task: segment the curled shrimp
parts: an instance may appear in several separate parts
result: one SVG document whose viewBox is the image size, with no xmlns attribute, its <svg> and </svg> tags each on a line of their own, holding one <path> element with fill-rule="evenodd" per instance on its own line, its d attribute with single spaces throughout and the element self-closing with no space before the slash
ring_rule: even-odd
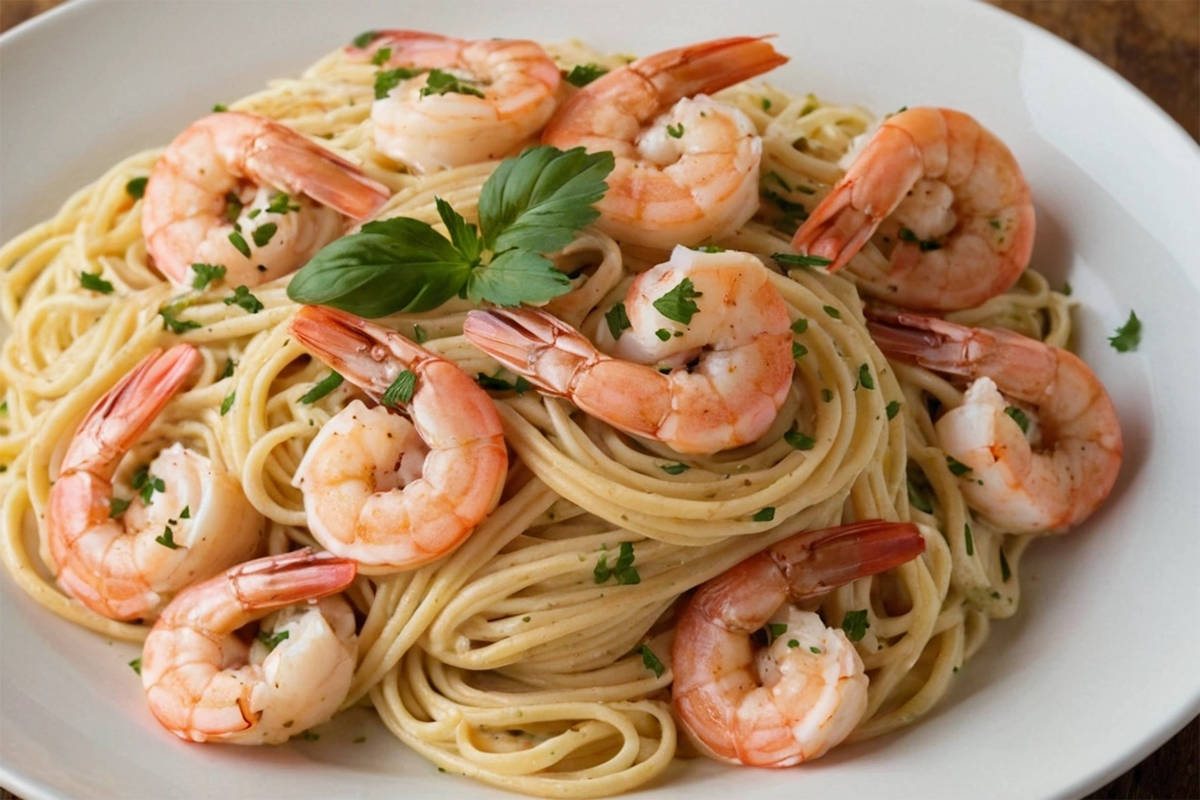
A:
<svg viewBox="0 0 1200 800">
<path fill-rule="evenodd" d="M 174 593 L 254 555 L 260 544 L 263 519 L 245 497 L 236 478 L 213 467 L 209 459 L 177 444 L 164 450 L 150 463 L 138 492 L 121 511 L 125 501 L 114 499 L 113 479 L 121 461 L 198 364 L 201 356 L 191 345 L 179 344 L 164 352 L 155 350 L 94 405 L 71 439 L 49 497 L 45 518 L 47 540 L 60 587 L 95 613 L 116 620 L 153 619 Z"/>
<path fill-rule="evenodd" d="M 680 615 L 672 648 L 673 704 L 688 736 L 707 756 L 729 763 L 768 767 L 786 767 L 819 757 L 848 736 L 866 711 L 868 681 L 859 655 L 842 630 L 827 628 L 818 615 L 791 605 L 857 579 L 890 569 L 920 556 L 926 544 L 915 525 L 874 520 L 798 534 L 773 545 L 700 587 Z M 769 625 L 774 641 L 757 651 L 750 635 Z"/>
<path fill-rule="evenodd" d="M 498 411 L 490 397 L 457 366 L 417 346 L 399 334 L 343 312 L 316 306 L 305 306 L 295 316 L 290 331 L 302 345 L 375 399 L 407 407 L 411 422 L 384 405 L 369 407 L 356 399 L 324 425 L 307 450 L 292 482 L 303 491 L 310 529 L 319 542 L 334 553 L 357 561 L 368 572 L 385 572 L 418 566 L 452 552 L 497 505 L 506 478 L 507 453 Z M 407 394 L 388 389 L 408 381 Z"/>
<path fill-rule="evenodd" d="M 382 68 L 414 68 L 422 71 L 399 83 L 371 107 L 375 146 L 381 153 L 421 173 L 492 160 L 510 154 L 539 133 L 556 109 L 561 75 L 552 58 L 535 41 L 494 39 L 473 41 L 414 31 L 383 31 L 365 48 L 348 48 L 353 53 L 375 58 L 382 49 L 390 53 Z"/>
<path fill-rule="evenodd" d="M 281 124 L 256 115 L 224 111 L 204 117 L 183 131 L 156 161 L 145 189 L 142 223 L 147 249 L 158 269 L 175 284 L 188 285 L 193 281 L 192 263 L 224 265 L 227 283 L 254 286 L 291 272 L 309 260 L 321 247 L 344 233 L 343 214 L 360 220 L 371 216 L 390 197 L 387 188 L 366 177 L 354 165 Z"/>
<path fill-rule="evenodd" d="M 637 277 L 623 302 L 631 326 L 615 339 L 604 329 L 599 338 L 617 357 L 607 355 L 574 329 L 545 312 L 531 309 L 498 309 L 469 312 L 463 332 L 472 343 L 544 391 L 569 399 L 583 411 L 633 435 L 656 439 L 682 453 L 712 453 L 757 440 L 770 427 L 790 388 L 793 365 L 787 307 L 762 264 L 749 254 L 730 251 L 703 253 L 677 246 L 669 260 Z M 686 324 L 665 316 L 654 304 L 670 292 L 689 298 L 698 307 Z M 657 366 L 670 367 L 666 375 Z"/>
<path fill-rule="evenodd" d="M 886 118 L 843 177 L 796 232 L 791 245 L 801 253 L 830 259 L 829 271 L 840 270 L 878 232 L 882 247 L 891 246 L 887 270 L 878 275 L 857 267 L 853 270 L 868 293 L 905 308 L 950 310 L 974 307 L 1012 287 L 1030 261 L 1036 224 L 1029 187 L 1011 151 L 972 117 L 949 109 L 913 108 Z"/>
<path fill-rule="evenodd" d="M 147 638 L 143 650 L 141 674 L 149 708 L 161 724 L 181 739 L 199 742 L 217 741 L 240 744 L 277 744 L 333 717 L 349 690 L 356 658 L 357 642 L 354 613 L 349 604 L 338 594 L 354 580 L 357 571 L 353 562 L 305 549 L 240 564 L 209 580 L 184 590 L 168 605 Z M 257 639 L 249 645 L 234 632 L 272 612 L 277 612 L 263 621 Z"/>
<path fill-rule="evenodd" d="M 595 206 L 601 212 L 596 227 L 623 242 L 668 249 L 677 244 L 693 245 L 731 233 L 744 225 L 757 210 L 761 142 L 754 124 L 739 109 L 703 96 L 767 71 L 788 61 L 762 38 L 738 37 L 696 44 L 648 56 L 609 73 L 581 89 L 562 105 L 543 132 L 543 142 L 565 150 L 582 145 L 590 152 L 613 151 L 616 166 L 607 178 L 608 192 Z"/>
<path fill-rule="evenodd" d="M 967 503 L 1001 527 L 1021 533 L 1065 528 L 1079 524 L 1098 508 L 1113 488 L 1122 462 L 1123 442 L 1115 407 L 1097 376 L 1082 360 L 1065 350 L 1001 329 L 972 328 L 914 314 L 871 311 L 870 333 L 885 355 L 913 361 L 929 369 L 972 379 L 962 405 L 947 412 L 934 424 L 940 444 L 947 454 L 970 469 L 958 478 Z"/>
</svg>

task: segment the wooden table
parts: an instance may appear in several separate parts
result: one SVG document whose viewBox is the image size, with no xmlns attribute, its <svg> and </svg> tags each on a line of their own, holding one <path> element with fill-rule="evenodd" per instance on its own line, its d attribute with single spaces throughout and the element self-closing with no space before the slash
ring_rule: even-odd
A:
<svg viewBox="0 0 1200 800">
<path fill-rule="evenodd" d="M 1200 142 L 1200 1 L 1191 0 L 986 0 L 986 2 L 1034 22 L 1089 53 L 1123 76 L 1170 114 L 1195 139 Z M 1200 798 L 1200 718 L 1196 718 L 1165 745 L 1116 780 L 1088 796 L 1087 800 L 1134 798 Z M 0 0 L 0 32 L 16 25 L 67 0 Z M 13 794 L 0 788 L 0 800 L 17 800 Z"/>
</svg>

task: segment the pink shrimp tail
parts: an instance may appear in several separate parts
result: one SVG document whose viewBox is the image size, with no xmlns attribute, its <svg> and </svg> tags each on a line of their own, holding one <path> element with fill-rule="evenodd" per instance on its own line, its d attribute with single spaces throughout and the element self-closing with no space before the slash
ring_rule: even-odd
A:
<svg viewBox="0 0 1200 800">
<path fill-rule="evenodd" d="M 525 376 L 542 391 L 565 397 L 571 390 L 570 379 L 590 360 L 594 360 L 595 352 L 575 352 L 562 346 L 572 336 L 579 337 L 576 331 L 547 313 L 532 309 L 513 308 L 470 311 L 464 324 L 464 334 L 471 342 L 512 371 Z M 553 364 L 547 369 L 539 369 L 538 365 L 547 354 L 553 354 Z"/>
<path fill-rule="evenodd" d="M 107 479 L 113 475 L 121 457 L 151 424 L 167 403 L 182 386 L 192 371 L 202 360 L 196 347 L 181 342 L 165 352 L 156 348 L 96 403 L 80 424 L 63 459 L 61 473 L 85 471 Z"/>
<path fill-rule="evenodd" d="M 658 89 L 661 101 L 665 104 L 672 104 L 680 99 L 698 94 L 715 92 L 766 72 L 789 61 L 788 57 L 779 53 L 767 40 L 770 36 L 749 37 L 743 36 L 708 41 L 648 56 L 630 64 L 629 69 L 643 76 Z"/>
<path fill-rule="evenodd" d="M 882 520 L 868 520 L 804 533 L 774 545 L 767 551 L 786 576 L 792 597 L 799 600 L 819 595 L 844 584 L 889 570 L 914 559 L 925 551 L 925 542 L 916 525 Z"/>
<path fill-rule="evenodd" d="M 855 182 L 848 178 L 838 184 L 815 209 L 797 231 L 791 243 L 792 248 L 799 254 L 824 258 L 832 262 L 825 268 L 830 272 L 835 272 L 843 268 L 862 248 L 870 239 L 883 216 L 873 219 L 852 205 L 852 196 L 855 189 Z"/>
<path fill-rule="evenodd" d="M 246 159 L 247 166 L 268 183 L 300 191 L 320 203 L 355 219 L 362 220 L 373 216 L 391 196 L 388 188 L 361 173 L 357 166 L 326 149 L 314 144 L 289 130 L 281 131 L 271 129 L 255 140 Z"/>
<path fill-rule="evenodd" d="M 227 581 L 246 609 L 262 611 L 276 610 L 301 601 L 318 600 L 342 591 L 352 583 L 357 573 L 357 564 L 352 560 L 338 557 L 331 553 L 305 548 L 280 555 L 265 557 L 236 566 L 216 579 Z"/>
</svg>

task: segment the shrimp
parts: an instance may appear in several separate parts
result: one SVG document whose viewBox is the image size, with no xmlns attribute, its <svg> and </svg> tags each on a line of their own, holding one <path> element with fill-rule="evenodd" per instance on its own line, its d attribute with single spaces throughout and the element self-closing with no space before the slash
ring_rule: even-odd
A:
<svg viewBox="0 0 1200 800">
<path fill-rule="evenodd" d="M 140 492 L 128 502 L 115 499 L 112 481 L 122 459 L 188 377 L 201 358 L 191 345 L 179 344 L 167 351 L 155 350 L 94 405 L 70 441 L 48 501 L 44 519 L 48 546 L 61 588 L 96 613 L 115 620 L 153 619 L 174 593 L 254 555 L 260 544 L 264 518 L 247 501 L 235 477 L 215 469 L 208 458 L 176 444 L 160 452 L 140 479 Z"/>
<path fill-rule="evenodd" d="M 542 142 L 565 150 L 582 145 L 590 152 L 613 151 L 616 164 L 607 179 L 608 191 L 595 206 L 600 212 L 597 228 L 623 242 L 665 249 L 681 244 L 691 246 L 735 232 L 751 218 L 759 204 L 758 179 L 762 147 L 755 125 L 741 110 L 704 96 L 779 66 L 789 60 L 761 38 L 737 37 L 696 44 L 645 57 L 589 83 L 564 103 L 543 132 Z"/>
<path fill-rule="evenodd" d="M 767 767 L 786 767 L 819 757 L 848 736 L 866 711 L 868 681 L 859 655 L 842 630 L 827 628 L 816 613 L 795 608 L 790 603 L 812 598 L 841 585 L 904 564 L 924 552 L 925 542 L 915 525 L 874 520 L 798 534 L 773 545 L 700 587 L 679 616 L 672 648 L 673 704 L 686 732 L 702 753 L 722 762 Z M 750 635 L 770 624 L 774 638 L 765 649 L 756 651 Z"/>
<path fill-rule="evenodd" d="M 209 580 L 185 589 L 168 605 L 145 641 L 140 672 L 150 711 L 163 726 L 182 739 L 198 742 L 219 741 L 240 744 L 277 744 L 332 717 L 348 693 L 356 660 L 357 642 L 354 612 L 339 594 L 356 578 L 355 562 L 305 549 L 240 564 Z M 257 639 L 249 644 L 234 634 L 238 629 L 275 611 L 262 622 Z"/>
<path fill-rule="evenodd" d="M 372 216 L 390 196 L 387 188 L 363 175 L 354 165 L 277 122 L 247 113 L 223 112 L 203 117 L 180 134 L 157 160 L 145 188 L 142 223 L 147 249 L 158 269 L 176 285 L 190 285 L 193 279 L 192 263 L 214 264 L 226 267 L 226 282 L 254 286 L 292 272 L 309 260 L 319 249 L 345 232 L 342 214 L 361 220 Z"/>
<path fill-rule="evenodd" d="M 531 41 L 498 39 L 473 41 L 414 31 L 384 31 L 364 49 L 349 48 L 351 52 L 374 58 L 385 49 L 389 54 L 383 69 L 414 68 L 422 71 L 401 82 L 373 104 L 371 112 L 376 150 L 422 174 L 491 160 L 513 153 L 538 133 L 556 110 L 561 74 L 554 61 L 539 44 Z"/>
<path fill-rule="evenodd" d="M 356 399 L 324 425 L 309 446 L 292 482 L 302 490 L 310 528 L 318 541 L 330 551 L 358 562 L 365 572 L 380 573 L 415 567 L 443 556 L 455 549 L 498 504 L 507 471 L 507 452 L 498 411 L 490 397 L 457 366 L 417 346 L 399 334 L 343 312 L 316 306 L 304 306 L 294 318 L 290 332 L 311 352 L 384 405 L 369 408 Z M 387 407 L 406 404 L 411 422 Z"/>
<path fill-rule="evenodd" d="M 886 118 L 846 173 L 797 231 L 791 245 L 800 253 L 831 259 L 829 271 L 841 270 L 878 230 L 885 245 L 892 242 L 887 272 L 875 276 L 856 266 L 853 270 L 866 292 L 905 308 L 951 310 L 974 307 L 1012 287 L 1030 261 L 1036 223 L 1029 187 L 1009 148 L 970 116 L 950 109 L 913 108 Z"/>
<path fill-rule="evenodd" d="M 567 398 L 586 413 L 628 433 L 659 440 L 681 453 L 712 453 L 757 440 L 771 426 L 790 389 L 793 367 L 788 309 L 761 262 L 749 254 L 732 251 L 704 253 L 677 246 L 670 260 L 640 275 L 631 286 L 623 304 L 631 327 L 621 332 L 614 341 L 606 328 L 600 334 L 601 346 L 607 344 L 616 357 L 605 354 L 574 329 L 545 312 L 529 309 L 499 309 L 469 312 L 463 332 L 472 343 L 548 393 Z M 656 305 L 668 293 L 697 305 L 687 324 L 663 315 Z M 648 363 L 670 367 L 668 375 Z"/>
<path fill-rule="evenodd" d="M 945 413 L 934 425 L 943 450 L 970 470 L 959 477 L 959 485 L 969 505 L 1001 527 L 1018 533 L 1067 528 L 1079 524 L 1098 508 L 1113 488 L 1122 462 L 1123 442 L 1115 407 L 1099 379 L 1082 360 L 1065 350 L 1005 330 L 972 328 L 913 314 L 871 310 L 870 333 L 884 353 L 941 372 L 973 379 L 962 405 Z"/>
</svg>

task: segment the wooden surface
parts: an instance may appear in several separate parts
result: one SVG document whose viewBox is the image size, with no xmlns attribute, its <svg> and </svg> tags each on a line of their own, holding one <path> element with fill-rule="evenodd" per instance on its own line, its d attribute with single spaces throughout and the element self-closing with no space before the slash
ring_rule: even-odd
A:
<svg viewBox="0 0 1200 800">
<path fill-rule="evenodd" d="M 1200 0 L 985 0 L 990 4 L 1022 17 L 1076 45 L 1122 75 L 1172 116 L 1195 139 L 1200 141 Z M 1194 719 L 1182 732 L 1118 779 L 1088 796 L 1088 800 L 1200 798 L 1200 719 Z M 66 0 L 0 0 L 0 32 L 8 29 Z M 13 800 L 15 796 L 0 788 L 0 800 Z"/>
</svg>

